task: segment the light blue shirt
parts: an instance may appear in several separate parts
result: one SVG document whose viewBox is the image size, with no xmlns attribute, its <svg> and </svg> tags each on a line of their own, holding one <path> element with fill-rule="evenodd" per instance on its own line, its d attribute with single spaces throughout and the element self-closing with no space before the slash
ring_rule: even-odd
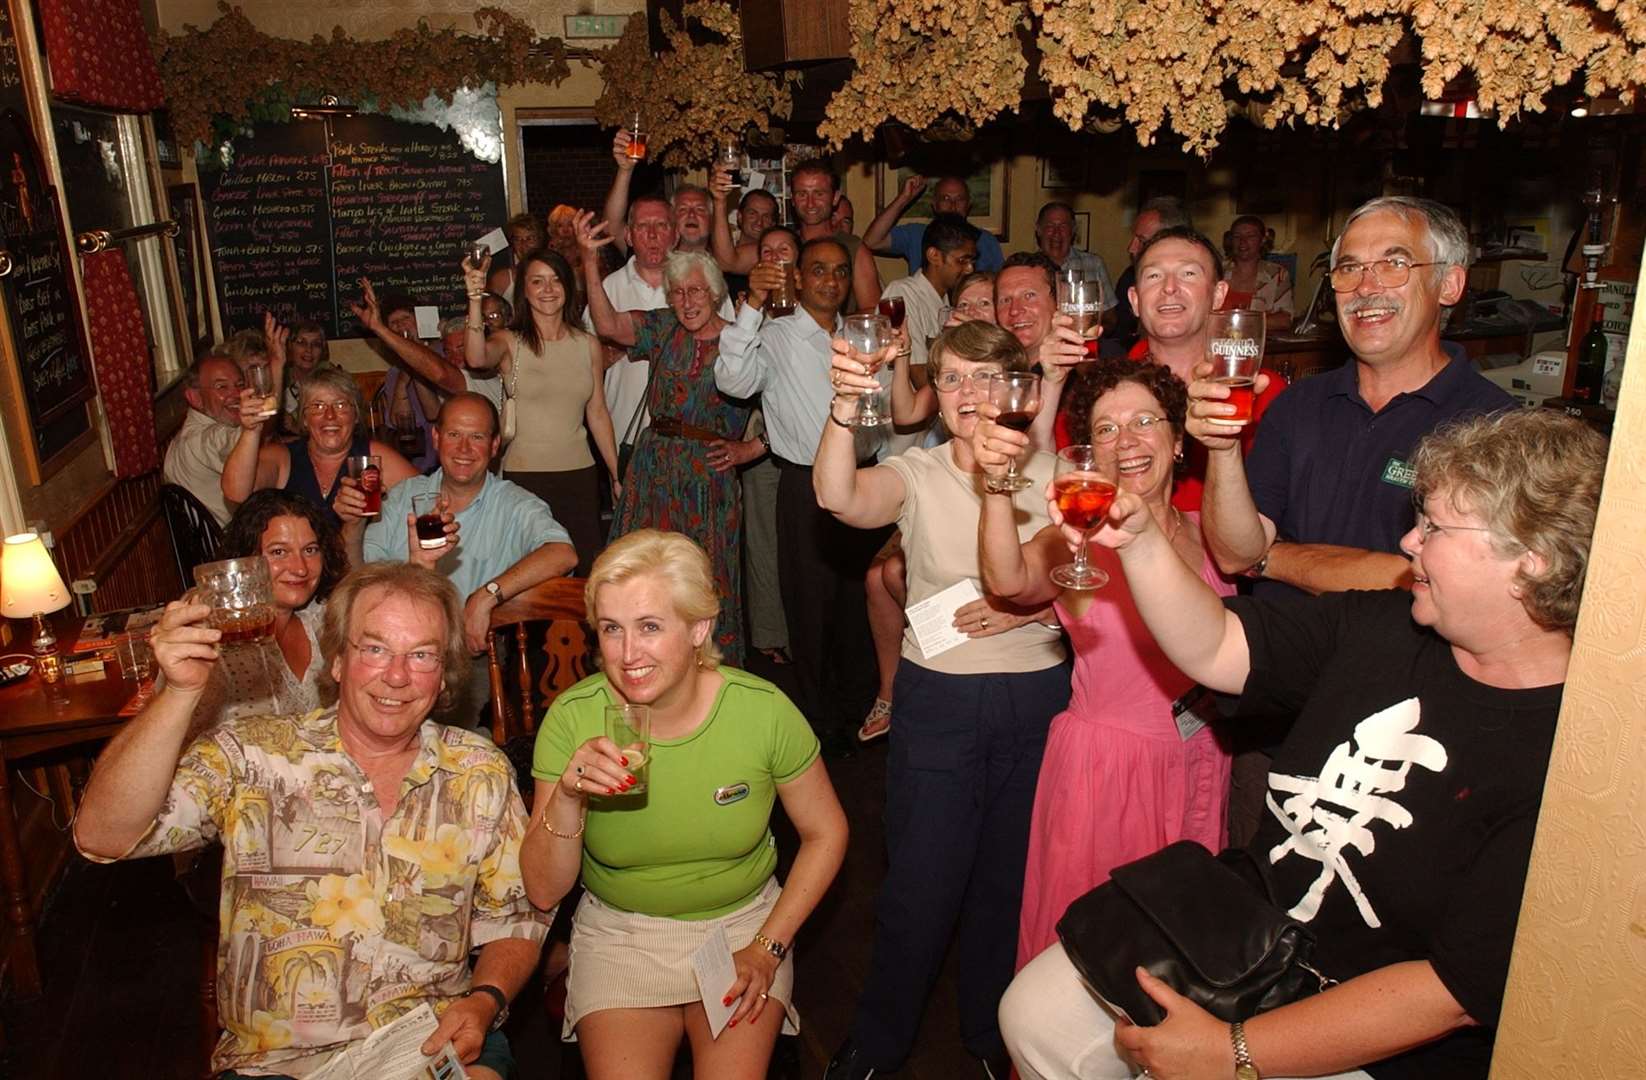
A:
<svg viewBox="0 0 1646 1080">
<path fill-rule="evenodd" d="M 894 254 L 905 259 L 911 275 L 919 273 L 924 264 L 924 240 L 925 224 L 912 222 L 895 226 L 888 237 L 889 247 Z M 997 238 L 986 230 L 979 230 L 977 238 L 977 254 L 974 268 L 979 271 L 998 271 L 1004 263 L 1004 253 Z"/>
<path fill-rule="evenodd" d="M 461 527 L 455 547 L 444 554 L 435 567 L 456 586 L 461 600 L 547 543 L 571 543 L 568 532 L 554 519 L 547 504 L 524 488 L 488 473 L 479 494 L 454 517 Z M 430 475 L 409 477 L 384 494 L 380 516 L 366 527 L 363 544 L 365 561 L 404 561 L 408 558 L 406 518 L 414 495 L 440 491 L 444 470 L 438 469 Z"/>
<path fill-rule="evenodd" d="M 719 389 L 732 397 L 746 398 L 759 394 L 773 454 L 793 464 L 812 465 L 834 393 L 830 380 L 831 362 L 830 333 L 802 308 L 787 316 L 766 321 L 760 309 L 746 303 L 733 322 L 722 331 L 714 375 Z M 857 428 L 857 459 L 873 455 L 884 440 L 884 428 Z M 889 366 L 878 374 L 883 385 L 889 385 Z M 834 334 L 842 333 L 844 322 L 836 315 Z"/>
</svg>

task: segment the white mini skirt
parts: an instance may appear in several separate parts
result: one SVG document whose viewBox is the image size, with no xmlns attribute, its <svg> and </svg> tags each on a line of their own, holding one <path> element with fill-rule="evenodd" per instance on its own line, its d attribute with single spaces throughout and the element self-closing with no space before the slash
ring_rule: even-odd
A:
<svg viewBox="0 0 1646 1080">
<path fill-rule="evenodd" d="M 628 912 L 606 905 L 586 889 L 575 915 L 569 950 L 569 968 L 562 1040 L 575 1041 L 575 1026 L 582 1017 L 604 1009 L 670 1007 L 703 1000 L 692 967 L 692 958 L 716 926 L 722 927 L 733 953 L 749 945 L 777 902 L 781 889 L 774 876 L 746 906 L 716 919 L 687 920 Z M 799 1016 L 793 1002 L 794 963 L 792 950 L 779 965 L 769 992 L 769 1005 L 780 1003 L 785 1012 L 784 1034 L 798 1034 Z"/>
</svg>

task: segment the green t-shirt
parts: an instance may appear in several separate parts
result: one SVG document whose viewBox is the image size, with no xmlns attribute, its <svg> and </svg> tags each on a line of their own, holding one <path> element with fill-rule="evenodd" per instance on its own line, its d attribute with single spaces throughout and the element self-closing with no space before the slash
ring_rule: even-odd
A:
<svg viewBox="0 0 1646 1080">
<path fill-rule="evenodd" d="M 684 739 L 654 740 L 647 794 L 590 798 L 582 861 L 583 884 L 601 901 L 627 911 L 693 920 L 719 917 L 744 905 L 775 872 L 777 857 L 769 823 L 777 785 L 798 777 L 819 755 L 819 742 L 798 708 L 774 684 L 734 668 L 721 665 L 722 686 L 705 721 Z M 560 694 L 547 712 L 536 741 L 532 774 L 543 781 L 558 781 L 574 751 L 588 739 L 604 733 L 604 706 L 615 703 L 604 674 L 593 675 Z"/>
</svg>

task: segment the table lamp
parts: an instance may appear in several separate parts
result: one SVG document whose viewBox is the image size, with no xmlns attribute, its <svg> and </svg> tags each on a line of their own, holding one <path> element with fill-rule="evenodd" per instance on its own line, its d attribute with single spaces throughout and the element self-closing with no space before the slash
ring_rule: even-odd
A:
<svg viewBox="0 0 1646 1080">
<path fill-rule="evenodd" d="M 34 618 L 35 636 L 32 642 L 36 671 L 44 681 L 55 684 L 61 677 L 62 668 L 55 638 L 43 616 L 62 609 L 70 603 L 70 594 L 40 537 L 31 531 L 6 537 L 0 562 L 0 615 L 10 618 Z"/>
</svg>

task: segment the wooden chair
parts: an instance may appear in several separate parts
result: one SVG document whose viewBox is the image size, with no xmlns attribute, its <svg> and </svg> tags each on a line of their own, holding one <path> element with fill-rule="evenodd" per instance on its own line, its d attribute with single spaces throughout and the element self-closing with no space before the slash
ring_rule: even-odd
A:
<svg viewBox="0 0 1646 1080">
<path fill-rule="evenodd" d="M 193 585 L 192 571 L 196 566 L 216 560 L 222 547 L 223 531 L 207 508 L 186 488 L 172 484 L 164 484 L 159 489 L 161 504 L 172 539 L 174 552 L 183 588 L 187 589 Z"/>
<path fill-rule="evenodd" d="M 587 626 L 584 599 L 585 578 L 557 578 L 541 583 L 507 600 L 492 612 L 487 638 L 493 737 L 498 746 L 507 746 L 511 740 L 534 733 L 539 715 L 559 694 L 595 670 L 595 648 L 592 630 Z M 512 630 L 518 689 L 518 708 L 510 709 L 498 636 Z M 547 624 L 542 637 L 542 653 L 548 664 L 535 685 L 540 698 L 534 695 L 529 624 Z"/>
</svg>

